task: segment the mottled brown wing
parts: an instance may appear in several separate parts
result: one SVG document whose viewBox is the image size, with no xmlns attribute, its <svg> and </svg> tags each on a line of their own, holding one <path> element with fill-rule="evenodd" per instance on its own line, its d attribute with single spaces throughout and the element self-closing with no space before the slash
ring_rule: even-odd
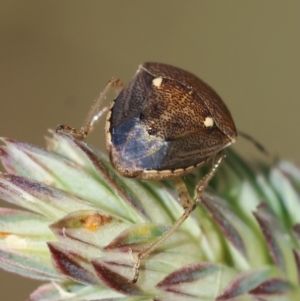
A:
<svg viewBox="0 0 300 301">
<path fill-rule="evenodd" d="M 180 168 L 187 169 L 188 167 L 200 165 L 204 163 L 208 160 L 212 158 L 217 153 L 231 143 L 231 140 L 222 132 L 216 127 L 209 130 L 204 130 L 195 134 L 190 135 L 186 137 L 172 141 L 169 143 L 166 155 L 164 159 L 163 166 L 164 169 L 178 169 Z"/>
<path fill-rule="evenodd" d="M 159 77 L 168 78 L 178 82 L 192 89 L 205 103 L 207 108 L 210 112 L 220 130 L 224 132 L 228 137 L 232 139 L 236 138 L 237 134 L 236 128 L 234 122 L 230 113 L 227 107 L 223 101 L 217 93 L 208 85 L 197 77 L 191 73 L 176 67 L 165 64 L 147 62 L 140 66 L 140 68 L 144 69 L 155 77 Z"/>
<path fill-rule="evenodd" d="M 168 78 L 163 78 L 159 86 L 152 85 L 149 89 L 147 99 L 141 111 L 141 122 L 145 127 L 150 135 L 154 135 L 161 138 L 166 141 L 170 141 L 185 137 L 201 131 L 206 128 L 205 123 L 206 118 L 211 118 L 211 115 L 204 102 L 192 90 L 178 82 Z"/>
</svg>

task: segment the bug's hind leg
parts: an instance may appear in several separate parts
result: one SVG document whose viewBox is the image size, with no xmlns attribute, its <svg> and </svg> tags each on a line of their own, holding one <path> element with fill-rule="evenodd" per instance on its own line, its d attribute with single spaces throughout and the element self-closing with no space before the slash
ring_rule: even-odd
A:
<svg viewBox="0 0 300 301">
<path fill-rule="evenodd" d="M 219 152 L 213 159 L 213 163 L 212 166 L 210 170 L 200 181 L 197 185 L 195 191 L 195 203 L 197 204 L 201 202 L 201 196 L 203 192 L 206 188 L 211 180 L 215 174 L 221 163 L 225 157 L 225 155 L 223 152 Z"/>
<path fill-rule="evenodd" d="M 79 130 L 74 128 L 72 128 L 66 125 L 60 125 L 56 128 L 56 132 L 60 132 L 67 133 L 73 136 L 78 139 L 82 140 L 86 138 L 93 128 L 95 124 L 99 119 L 108 109 L 108 107 L 101 108 L 102 104 L 110 90 L 113 89 L 117 95 L 120 93 L 124 86 L 122 82 L 118 78 L 114 78 L 109 81 L 92 106 L 82 126 Z"/>
<path fill-rule="evenodd" d="M 212 167 L 208 173 L 203 177 L 196 187 L 195 194 L 195 198 L 190 198 L 185 184 L 182 178 L 176 178 L 175 181 L 176 188 L 178 192 L 179 200 L 184 209 L 184 212 L 171 228 L 155 241 L 147 247 L 140 251 L 137 255 L 134 267 L 134 277 L 132 281 L 134 283 L 138 280 L 141 261 L 144 259 L 156 249 L 172 234 L 177 230 L 180 226 L 190 215 L 196 207 L 201 201 L 201 195 L 216 172 L 222 161 L 225 156 L 221 151 L 214 159 Z"/>
<path fill-rule="evenodd" d="M 184 206 L 184 212 L 181 216 L 170 229 L 161 236 L 151 244 L 147 247 L 140 251 L 137 255 L 134 267 L 134 276 L 132 282 L 134 283 L 138 281 L 141 261 L 144 259 L 156 249 L 171 235 L 175 232 L 178 228 L 189 216 L 196 206 L 195 200 L 190 198 L 186 186 L 181 178 L 176 178 L 175 183 L 178 188 L 179 195 L 179 199 L 180 203 Z"/>
</svg>

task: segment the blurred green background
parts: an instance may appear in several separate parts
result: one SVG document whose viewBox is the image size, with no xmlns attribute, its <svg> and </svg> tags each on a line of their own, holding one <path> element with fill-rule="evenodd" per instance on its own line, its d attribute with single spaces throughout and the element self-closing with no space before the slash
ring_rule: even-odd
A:
<svg viewBox="0 0 300 301">
<path fill-rule="evenodd" d="M 299 161 L 299 144 L 300 46 L 300 1 L 189 1 L 164 1 L 160 0 L 144 1 L 125 0 L 121 1 L 1 1 L 0 2 L 0 136 L 7 136 L 42 146 L 48 128 L 55 128 L 59 122 L 79 128 L 94 99 L 112 76 L 121 78 L 127 84 L 141 62 L 150 61 L 165 62 L 193 72 L 211 85 L 224 99 L 231 111 L 238 128 L 257 138 L 272 152 Z M 7 300 L 26 300 L 37 283 L 0 271 L 0 293 Z M 104 146 L 103 129 L 100 125 L 88 141 L 100 147 Z M 240 139 L 237 146 L 245 156 L 250 156 L 253 147 Z"/>
</svg>

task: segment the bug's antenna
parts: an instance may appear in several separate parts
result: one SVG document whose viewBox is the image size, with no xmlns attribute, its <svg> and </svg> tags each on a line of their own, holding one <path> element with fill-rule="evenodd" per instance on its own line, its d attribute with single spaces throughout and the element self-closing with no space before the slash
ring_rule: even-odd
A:
<svg viewBox="0 0 300 301">
<path fill-rule="evenodd" d="M 253 143 L 256 148 L 263 153 L 268 156 L 270 156 L 270 154 L 263 145 L 254 138 L 251 136 L 243 132 L 239 131 L 238 130 L 238 135 Z"/>
</svg>

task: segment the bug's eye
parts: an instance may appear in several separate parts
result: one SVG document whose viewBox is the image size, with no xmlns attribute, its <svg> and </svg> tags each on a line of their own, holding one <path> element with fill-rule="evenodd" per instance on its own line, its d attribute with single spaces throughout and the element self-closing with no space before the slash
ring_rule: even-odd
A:
<svg viewBox="0 0 300 301">
<path fill-rule="evenodd" d="M 140 120 L 143 120 L 145 117 L 143 113 L 140 113 L 140 117 L 139 115 Z"/>
<path fill-rule="evenodd" d="M 147 130 L 148 134 L 150 135 L 154 135 L 156 133 L 155 129 L 154 129 L 151 127 L 150 126 Z"/>
</svg>

